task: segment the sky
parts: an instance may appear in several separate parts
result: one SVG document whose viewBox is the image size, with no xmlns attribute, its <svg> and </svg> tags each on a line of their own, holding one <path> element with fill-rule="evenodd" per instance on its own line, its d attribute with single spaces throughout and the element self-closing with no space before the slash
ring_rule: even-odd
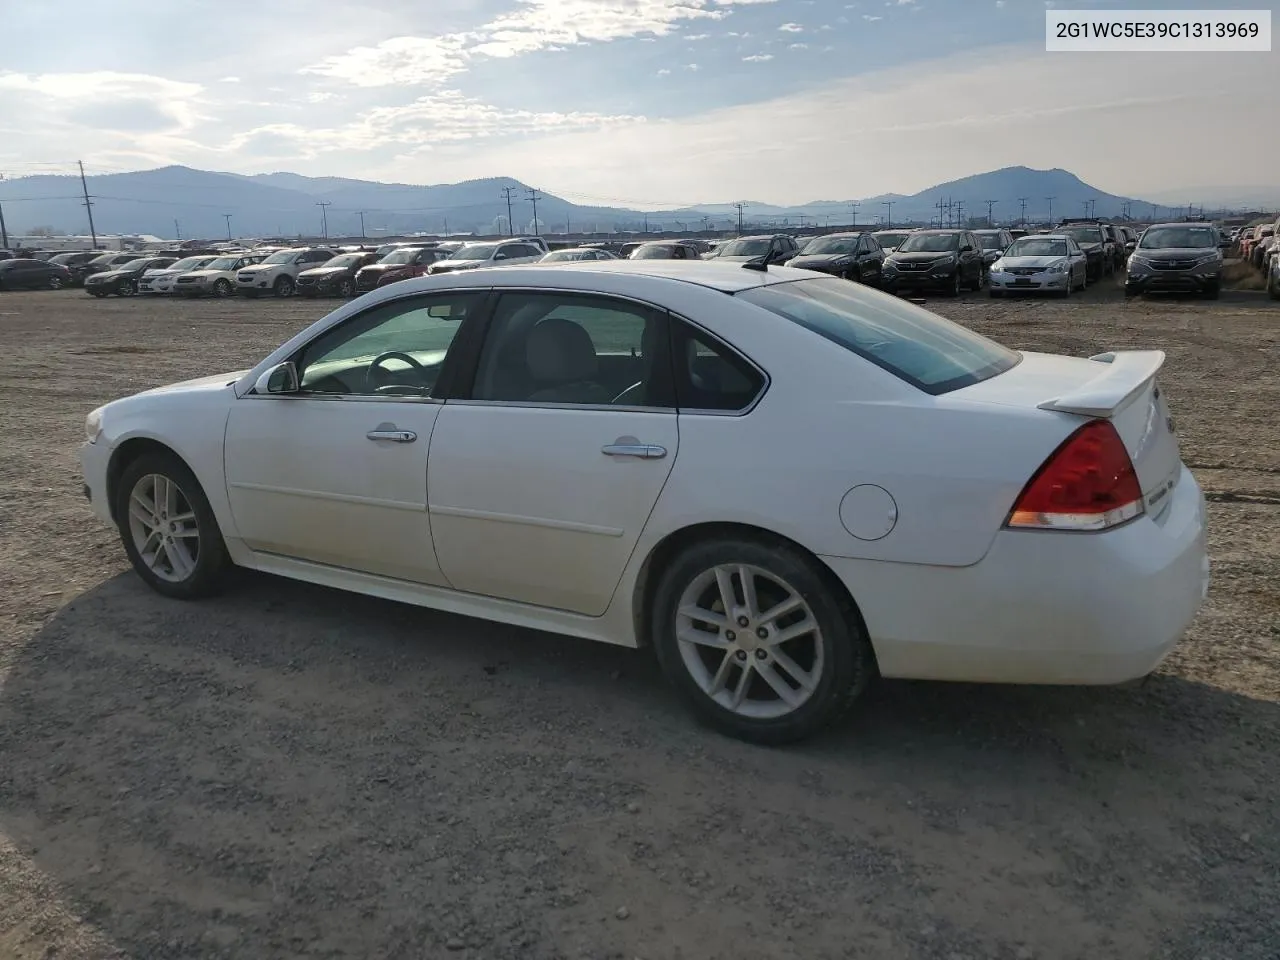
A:
<svg viewBox="0 0 1280 960">
<path fill-rule="evenodd" d="M 0 176 L 71 171 L 79 158 L 91 174 L 176 165 L 242 173 L 281 172 L 431 184 L 507 175 L 576 202 L 654 208 L 744 199 L 782 204 L 917 190 L 959 177 L 1011 165 L 1066 168 L 1103 190 L 1131 195 L 1271 180 L 1280 139 L 1275 109 L 1280 53 L 1046 53 L 1044 0 L 216 0 L 188 0 L 167 8 L 150 0 L 0 1 L 6 48 L 0 67 Z M 1275 8 L 1274 3 L 1064 0 L 1059 9 Z"/>
</svg>

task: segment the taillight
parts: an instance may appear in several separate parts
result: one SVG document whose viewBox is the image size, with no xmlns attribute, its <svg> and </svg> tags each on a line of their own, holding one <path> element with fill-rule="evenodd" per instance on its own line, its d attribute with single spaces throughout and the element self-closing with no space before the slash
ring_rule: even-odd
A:
<svg viewBox="0 0 1280 960">
<path fill-rule="evenodd" d="M 1081 531 L 1099 531 L 1124 523 L 1140 515 L 1144 510 L 1141 489 L 1130 457 L 1112 423 L 1106 420 L 1094 420 L 1080 427 L 1050 456 L 1028 483 L 1017 500 L 1006 523 L 1009 528 Z"/>
</svg>

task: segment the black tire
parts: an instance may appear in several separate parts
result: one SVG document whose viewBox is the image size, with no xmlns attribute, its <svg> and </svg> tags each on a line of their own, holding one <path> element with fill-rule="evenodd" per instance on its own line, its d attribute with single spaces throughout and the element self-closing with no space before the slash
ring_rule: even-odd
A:
<svg viewBox="0 0 1280 960">
<path fill-rule="evenodd" d="M 177 599 L 193 599 L 212 595 L 224 587 L 232 565 L 215 517 L 199 482 L 183 462 L 172 453 L 155 452 L 144 454 L 126 466 L 117 482 L 114 499 L 115 517 L 125 552 L 138 575 L 153 589 L 163 595 Z M 198 533 L 195 565 L 189 576 L 179 581 L 166 580 L 156 574 L 141 557 L 135 544 L 130 525 L 130 498 L 139 480 L 151 474 L 163 476 L 176 485 L 194 515 Z"/>
<path fill-rule="evenodd" d="M 294 281 L 289 276 L 280 276 L 274 283 L 272 287 L 273 295 L 279 298 L 286 298 L 293 295 L 295 287 Z"/>
<path fill-rule="evenodd" d="M 117 285 L 116 292 L 118 296 L 127 297 L 136 295 L 138 291 L 137 281 L 133 280 L 122 280 Z"/>
<path fill-rule="evenodd" d="M 875 656 L 855 606 L 832 581 L 831 574 L 802 552 L 786 543 L 746 537 L 723 537 L 690 546 L 668 564 L 654 594 L 650 621 L 656 653 L 666 677 L 698 717 L 724 734 L 753 743 L 775 746 L 809 737 L 843 717 L 876 673 Z M 825 666 L 812 694 L 801 705 L 780 717 L 767 719 L 742 716 L 715 702 L 699 685 L 684 662 L 676 636 L 677 609 L 685 589 L 708 570 L 722 564 L 745 564 L 765 570 L 792 586 L 809 607 L 819 628 Z"/>
<path fill-rule="evenodd" d="M 353 280 L 345 278 L 338 283 L 338 295 L 343 298 L 349 298 L 355 295 L 355 285 Z"/>
<path fill-rule="evenodd" d="M 99 289 L 95 289 L 89 290 L 90 295 L 99 298 L 103 298 L 107 296 L 107 292 Z"/>
<path fill-rule="evenodd" d="M 235 291 L 231 282 L 225 278 L 220 278 L 213 284 L 213 294 L 219 298 L 227 298 L 233 296 Z"/>
<path fill-rule="evenodd" d="M 1207 299 L 1218 300 L 1220 297 L 1221 288 L 1219 283 L 1214 283 L 1207 286 L 1206 287 L 1203 292 L 1203 296 Z"/>
<path fill-rule="evenodd" d="M 954 298 L 959 297 L 962 291 L 961 274 L 959 267 L 957 267 L 950 285 L 945 292 L 949 296 Z"/>
<path fill-rule="evenodd" d="M 1280 285 L 1273 281 L 1268 286 L 1268 294 L 1270 299 L 1280 301 Z"/>
<path fill-rule="evenodd" d="M 49 282 L 49 288 L 53 290 L 61 290 L 65 285 L 65 281 L 61 276 L 55 275 L 50 277 Z"/>
</svg>

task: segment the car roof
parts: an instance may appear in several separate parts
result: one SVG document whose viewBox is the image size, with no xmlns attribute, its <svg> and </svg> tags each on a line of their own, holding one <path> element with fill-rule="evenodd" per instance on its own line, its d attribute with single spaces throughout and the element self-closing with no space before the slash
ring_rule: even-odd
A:
<svg viewBox="0 0 1280 960">
<path fill-rule="evenodd" d="M 525 266 L 504 266 L 475 269 L 453 277 L 453 282 L 480 285 L 491 284 L 498 287 L 542 286 L 556 288 L 559 278 L 571 281 L 571 289 L 590 292 L 591 286 L 587 278 L 601 274 L 621 274 L 661 281 L 680 281 L 731 294 L 744 290 L 786 282 L 815 278 L 811 271 L 782 267 L 770 267 L 766 270 L 744 268 L 741 264 L 698 260 L 617 260 L 580 261 L 572 266 L 561 266 L 554 263 Z M 425 287 L 434 286 L 431 282 L 451 275 L 441 274 L 403 282 L 418 284 Z"/>
</svg>

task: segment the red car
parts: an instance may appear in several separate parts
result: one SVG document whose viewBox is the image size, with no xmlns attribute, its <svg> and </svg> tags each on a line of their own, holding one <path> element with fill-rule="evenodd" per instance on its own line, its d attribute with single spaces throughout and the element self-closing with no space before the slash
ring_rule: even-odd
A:
<svg viewBox="0 0 1280 960">
<path fill-rule="evenodd" d="M 391 252 L 376 263 L 361 268 L 356 275 L 356 293 L 364 293 L 384 285 L 402 280 L 425 275 L 429 266 L 437 260 L 444 258 L 448 254 L 433 247 L 403 247 Z"/>
</svg>

